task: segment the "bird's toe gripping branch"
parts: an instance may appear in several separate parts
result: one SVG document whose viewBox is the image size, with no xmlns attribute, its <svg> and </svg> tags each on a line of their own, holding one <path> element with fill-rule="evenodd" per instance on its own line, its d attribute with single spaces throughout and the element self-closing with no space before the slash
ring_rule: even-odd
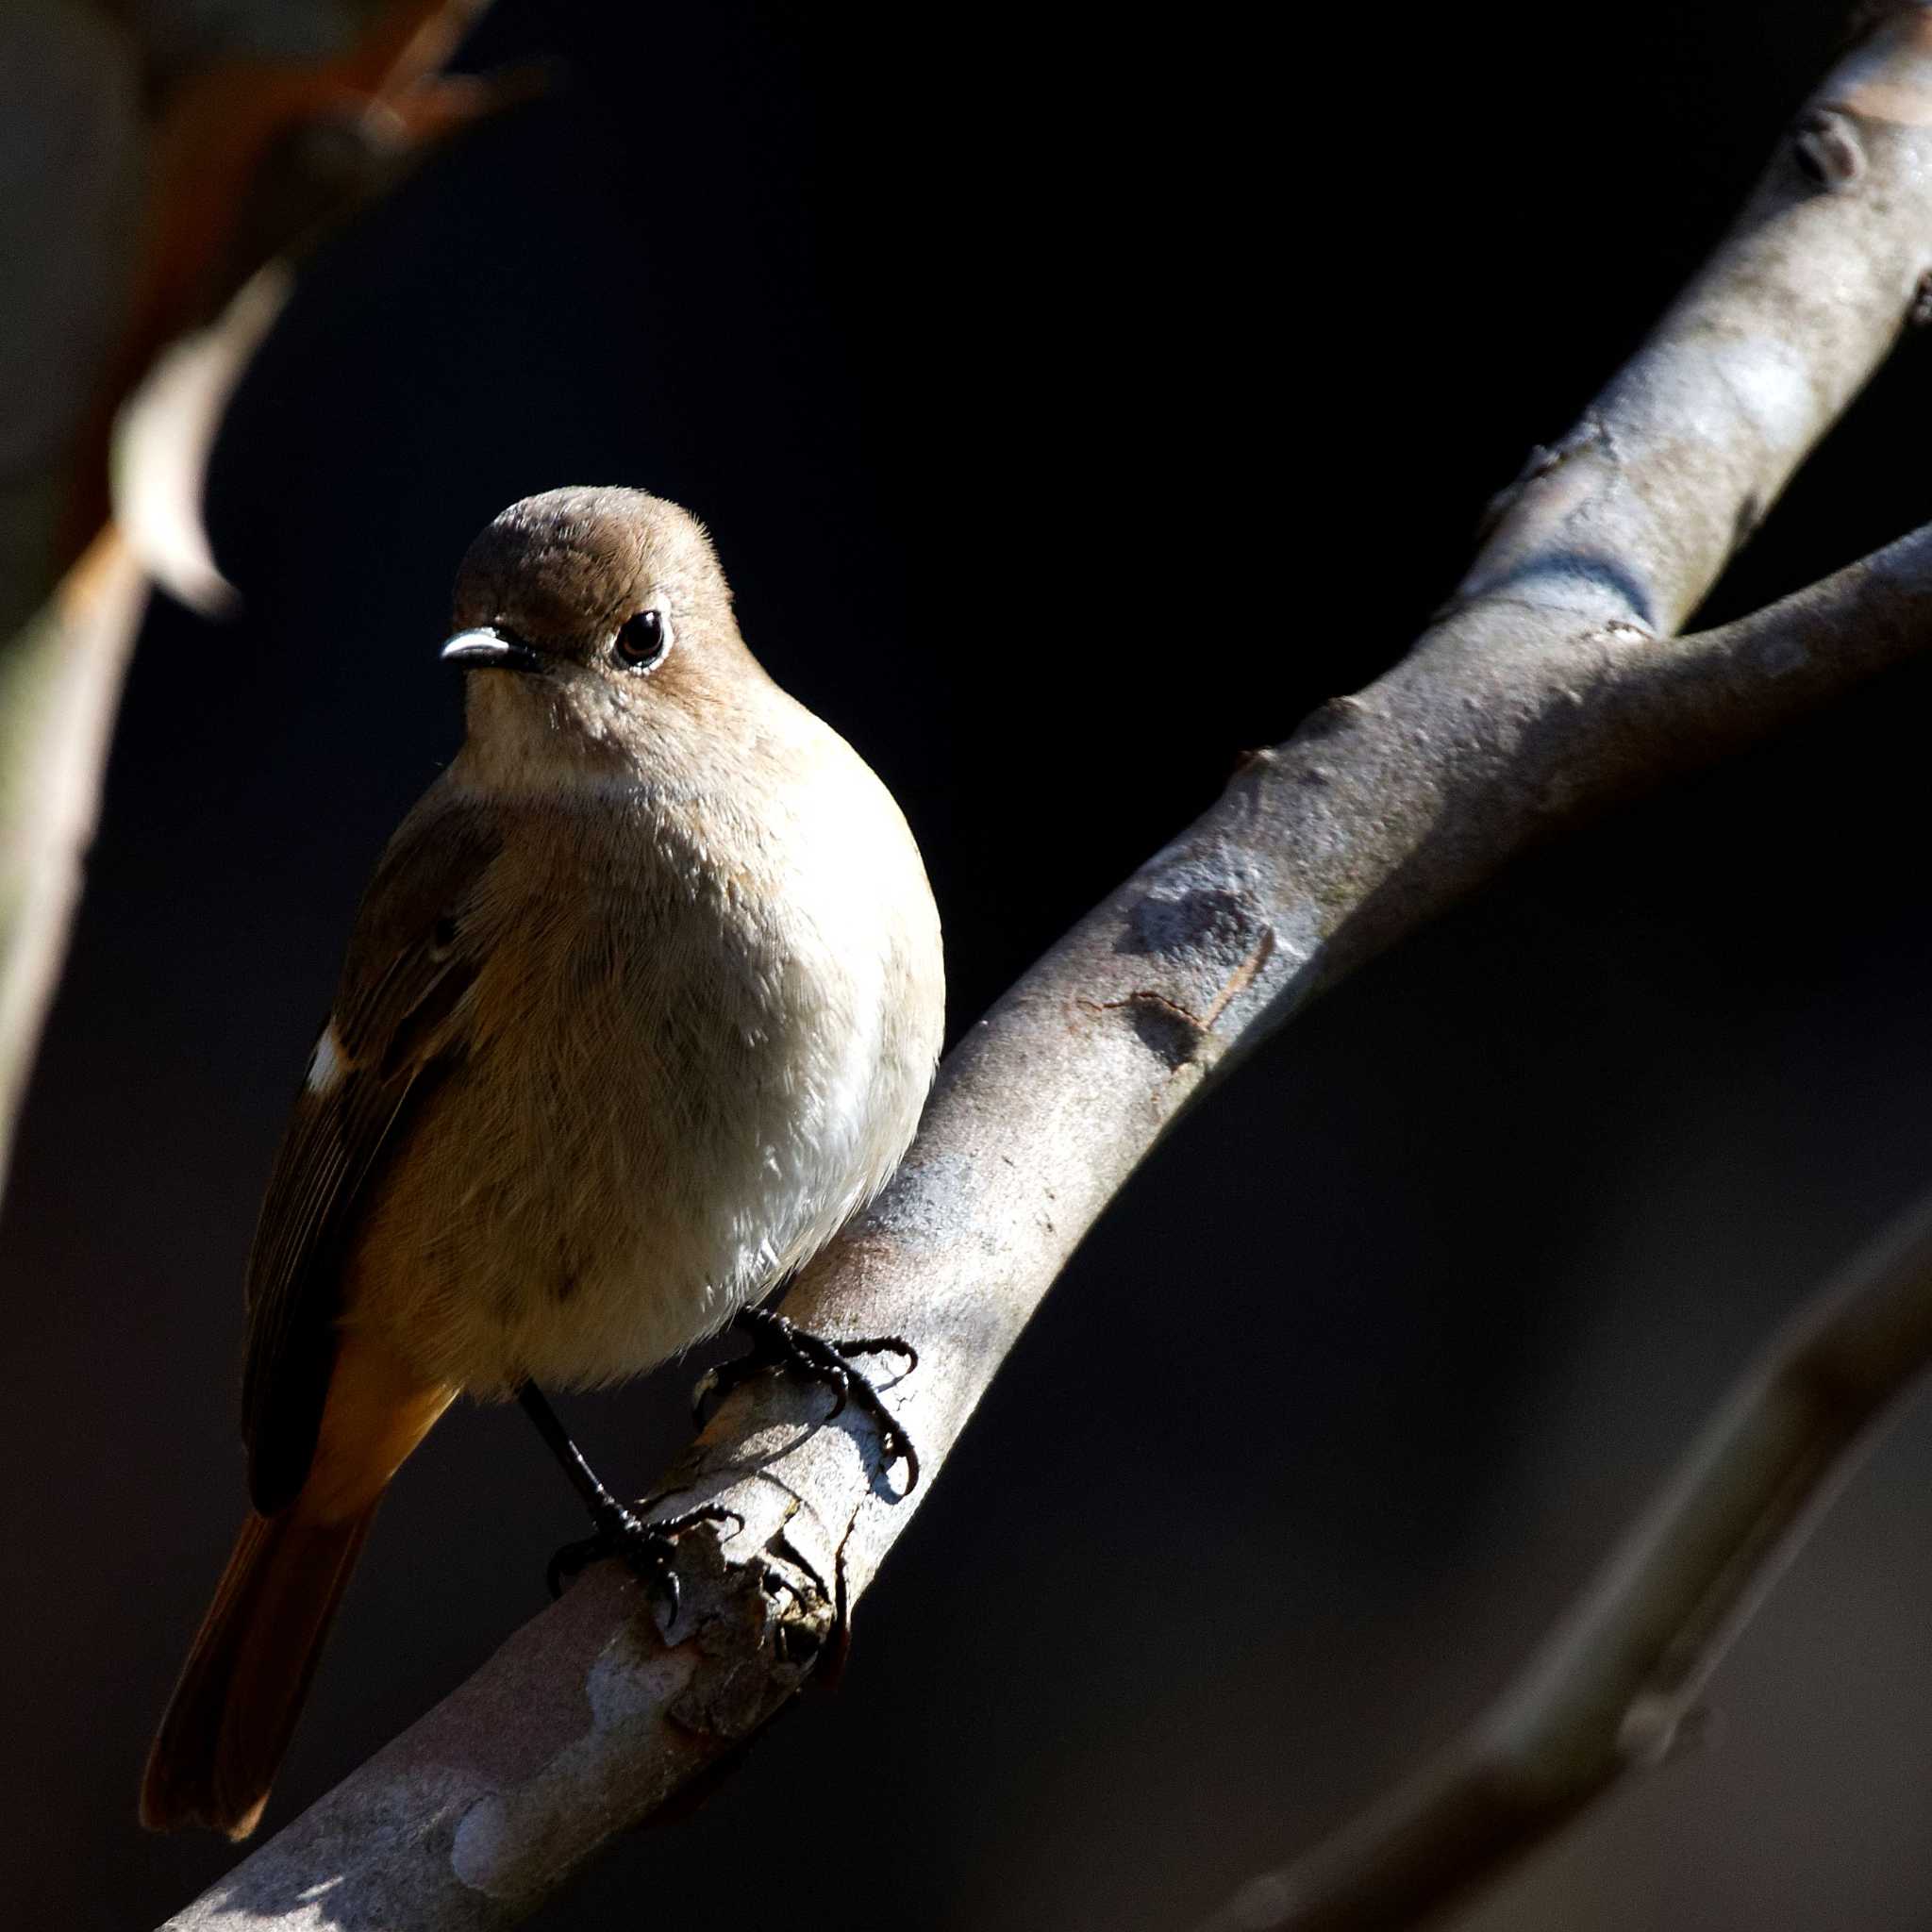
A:
<svg viewBox="0 0 1932 1932">
<path fill-rule="evenodd" d="M 918 1352 L 903 1337 L 888 1336 L 833 1342 L 811 1333 L 773 1309 L 753 1307 L 741 1312 L 737 1324 L 749 1332 L 754 1345 L 748 1354 L 715 1366 L 699 1382 L 693 1395 L 693 1407 L 701 1423 L 712 1406 L 755 1374 L 774 1371 L 795 1374 L 831 1389 L 836 1401 L 826 1420 L 836 1418 L 849 1406 L 867 1417 L 875 1428 L 887 1467 L 902 1459 L 908 1472 L 903 1494 L 909 1494 L 919 1481 L 920 1464 L 912 1441 L 870 1378 L 851 1365 L 853 1357 L 891 1352 L 906 1357 L 905 1374 L 918 1366 Z"/>
<path fill-rule="evenodd" d="M 636 1576 L 664 1600 L 668 1622 L 675 1623 L 682 1594 L 675 1564 L 678 1536 L 696 1526 L 730 1524 L 734 1534 L 745 1525 L 739 1512 L 720 1506 L 704 1506 L 670 1518 L 652 1520 L 613 1500 L 593 1509 L 593 1534 L 558 1548 L 547 1565 L 546 1581 L 553 1598 L 558 1597 L 582 1570 L 596 1561 L 614 1557 L 624 1561 Z"/>
</svg>

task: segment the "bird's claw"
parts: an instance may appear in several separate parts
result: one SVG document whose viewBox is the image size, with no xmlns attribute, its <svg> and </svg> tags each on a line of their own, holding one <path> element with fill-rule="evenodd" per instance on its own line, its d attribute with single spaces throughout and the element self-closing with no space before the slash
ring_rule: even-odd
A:
<svg viewBox="0 0 1932 1932">
<path fill-rule="evenodd" d="M 702 1424 L 708 1400 L 721 1399 L 754 1374 L 772 1369 L 802 1375 L 832 1390 L 835 1401 L 825 1420 L 835 1419 L 851 1405 L 867 1416 L 876 1429 L 887 1466 L 903 1459 L 908 1473 L 904 1493 L 909 1493 L 919 1480 L 920 1465 L 913 1443 L 868 1376 L 851 1366 L 852 1358 L 868 1354 L 891 1353 L 906 1357 L 905 1375 L 918 1367 L 918 1352 L 904 1337 L 889 1336 L 835 1341 L 821 1338 L 773 1310 L 754 1307 L 741 1312 L 739 1323 L 751 1331 L 754 1345 L 749 1354 L 714 1366 L 699 1382 L 693 1395 L 694 1413 Z"/>
<path fill-rule="evenodd" d="M 741 1514 L 723 1506 L 706 1505 L 671 1518 L 649 1520 L 619 1503 L 596 1511 L 593 1535 L 563 1546 L 552 1556 L 546 1571 L 546 1583 L 555 1600 L 590 1563 L 612 1557 L 620 1558 L 642 1583 L 662 1595 L 670 1622 L 675 1622 L 681 1603 L 681 1588 L 675 1568 L 676 1538 L 691 1527 L 731 1522 L 734 1534 L 745 1526 Z"/>
</svg>

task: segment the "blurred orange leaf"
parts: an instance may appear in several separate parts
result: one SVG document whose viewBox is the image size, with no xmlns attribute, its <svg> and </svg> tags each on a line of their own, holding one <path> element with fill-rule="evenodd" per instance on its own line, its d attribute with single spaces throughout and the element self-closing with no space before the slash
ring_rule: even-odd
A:
<svg viewBox="0 0 1932 1932">
<path fill-rule="evenodd" d="M 237 59 L 217 63 L 183 84 L 169 101 L 155 133 L 142 242 L 123 337 L 106 367 L 75 451 L 56 562 L 61 567 L 77 557 L 110 514 L 110 451 L 115 419 L 169 342 L 210 322 L 263 263 L 368 196 L 418 150 L 527 91 L 526 76 L 445 75 L 439 71 L 489 0 L 401 0 L 381 13 L 357 42 L 332 60 L 303 62 Z M 314 150 L 305 158 L 299 143 L 312 137 Z"/>
</svg>

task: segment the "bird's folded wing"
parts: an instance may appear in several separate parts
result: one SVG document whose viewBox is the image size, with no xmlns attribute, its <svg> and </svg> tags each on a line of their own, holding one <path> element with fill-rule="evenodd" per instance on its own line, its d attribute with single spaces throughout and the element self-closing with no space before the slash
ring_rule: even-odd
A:
<svg viewBox="0 0 1932 1932">
<path fill-rule="evenodd" d="M 336 1354 L 344 1270 L 354 1235 L 385 1167 L 407 1139 L 408 1118 L 464 1055 L 463 1001 L 482 963 L 465 917 L 500 846 L 490 814 L 454 801 L 439 786 L 426 797 L 392 839 L 357 916 L 333 1011 L 317 1045 L 272 1174 L 249 1263 L 242 1418 L 254 1506 L 268 1514 L 291 1502 L 309 1472 Z"/>
</svg>

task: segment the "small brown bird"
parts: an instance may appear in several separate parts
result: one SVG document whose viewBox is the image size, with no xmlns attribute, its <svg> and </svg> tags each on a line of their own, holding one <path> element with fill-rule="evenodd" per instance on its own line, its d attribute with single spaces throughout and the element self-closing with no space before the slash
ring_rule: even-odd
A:
<svg viewBox="0 0 1932 1932">
<path fill-rule="evenodd" d="M 203 1824 L 241 1839 L 256 1827 L 341 1594 L 386 1485 L 458 1393 L 522 1399 L 591 1507 L 599 1536 L 650 1572 L 668 1545 L 612 1499 L 576 1455 L 539 1387 L 603 1385 L 650 1368 L 735 1319 L 758 1318 L 765 1347 L 834 1380 L 881 1421 L 885 1450 L 917 1466 L 869 1385 L 841 1365 L 869 1344 L 826 1345 L 753 1307 L 882 1186 L 910 1141 L 941 1045 L 944 983 L 938 917 L 915 843 L 891 796 L 846 742 L 771 682 L 740 638 L 724 578 L 702 526 L 676 506 L 632 490 L 576 488 L 519 502 L 480 533 L 459 569 L 447 659 L 468 670 L 466 742 L 391 839 L 358 914 L 339 987 L 271 1178 L 249 1265 L 242 1418 L 253 1503 L 148 1757 L 140 1815 L 154 1829 Z"/>
</svg>

